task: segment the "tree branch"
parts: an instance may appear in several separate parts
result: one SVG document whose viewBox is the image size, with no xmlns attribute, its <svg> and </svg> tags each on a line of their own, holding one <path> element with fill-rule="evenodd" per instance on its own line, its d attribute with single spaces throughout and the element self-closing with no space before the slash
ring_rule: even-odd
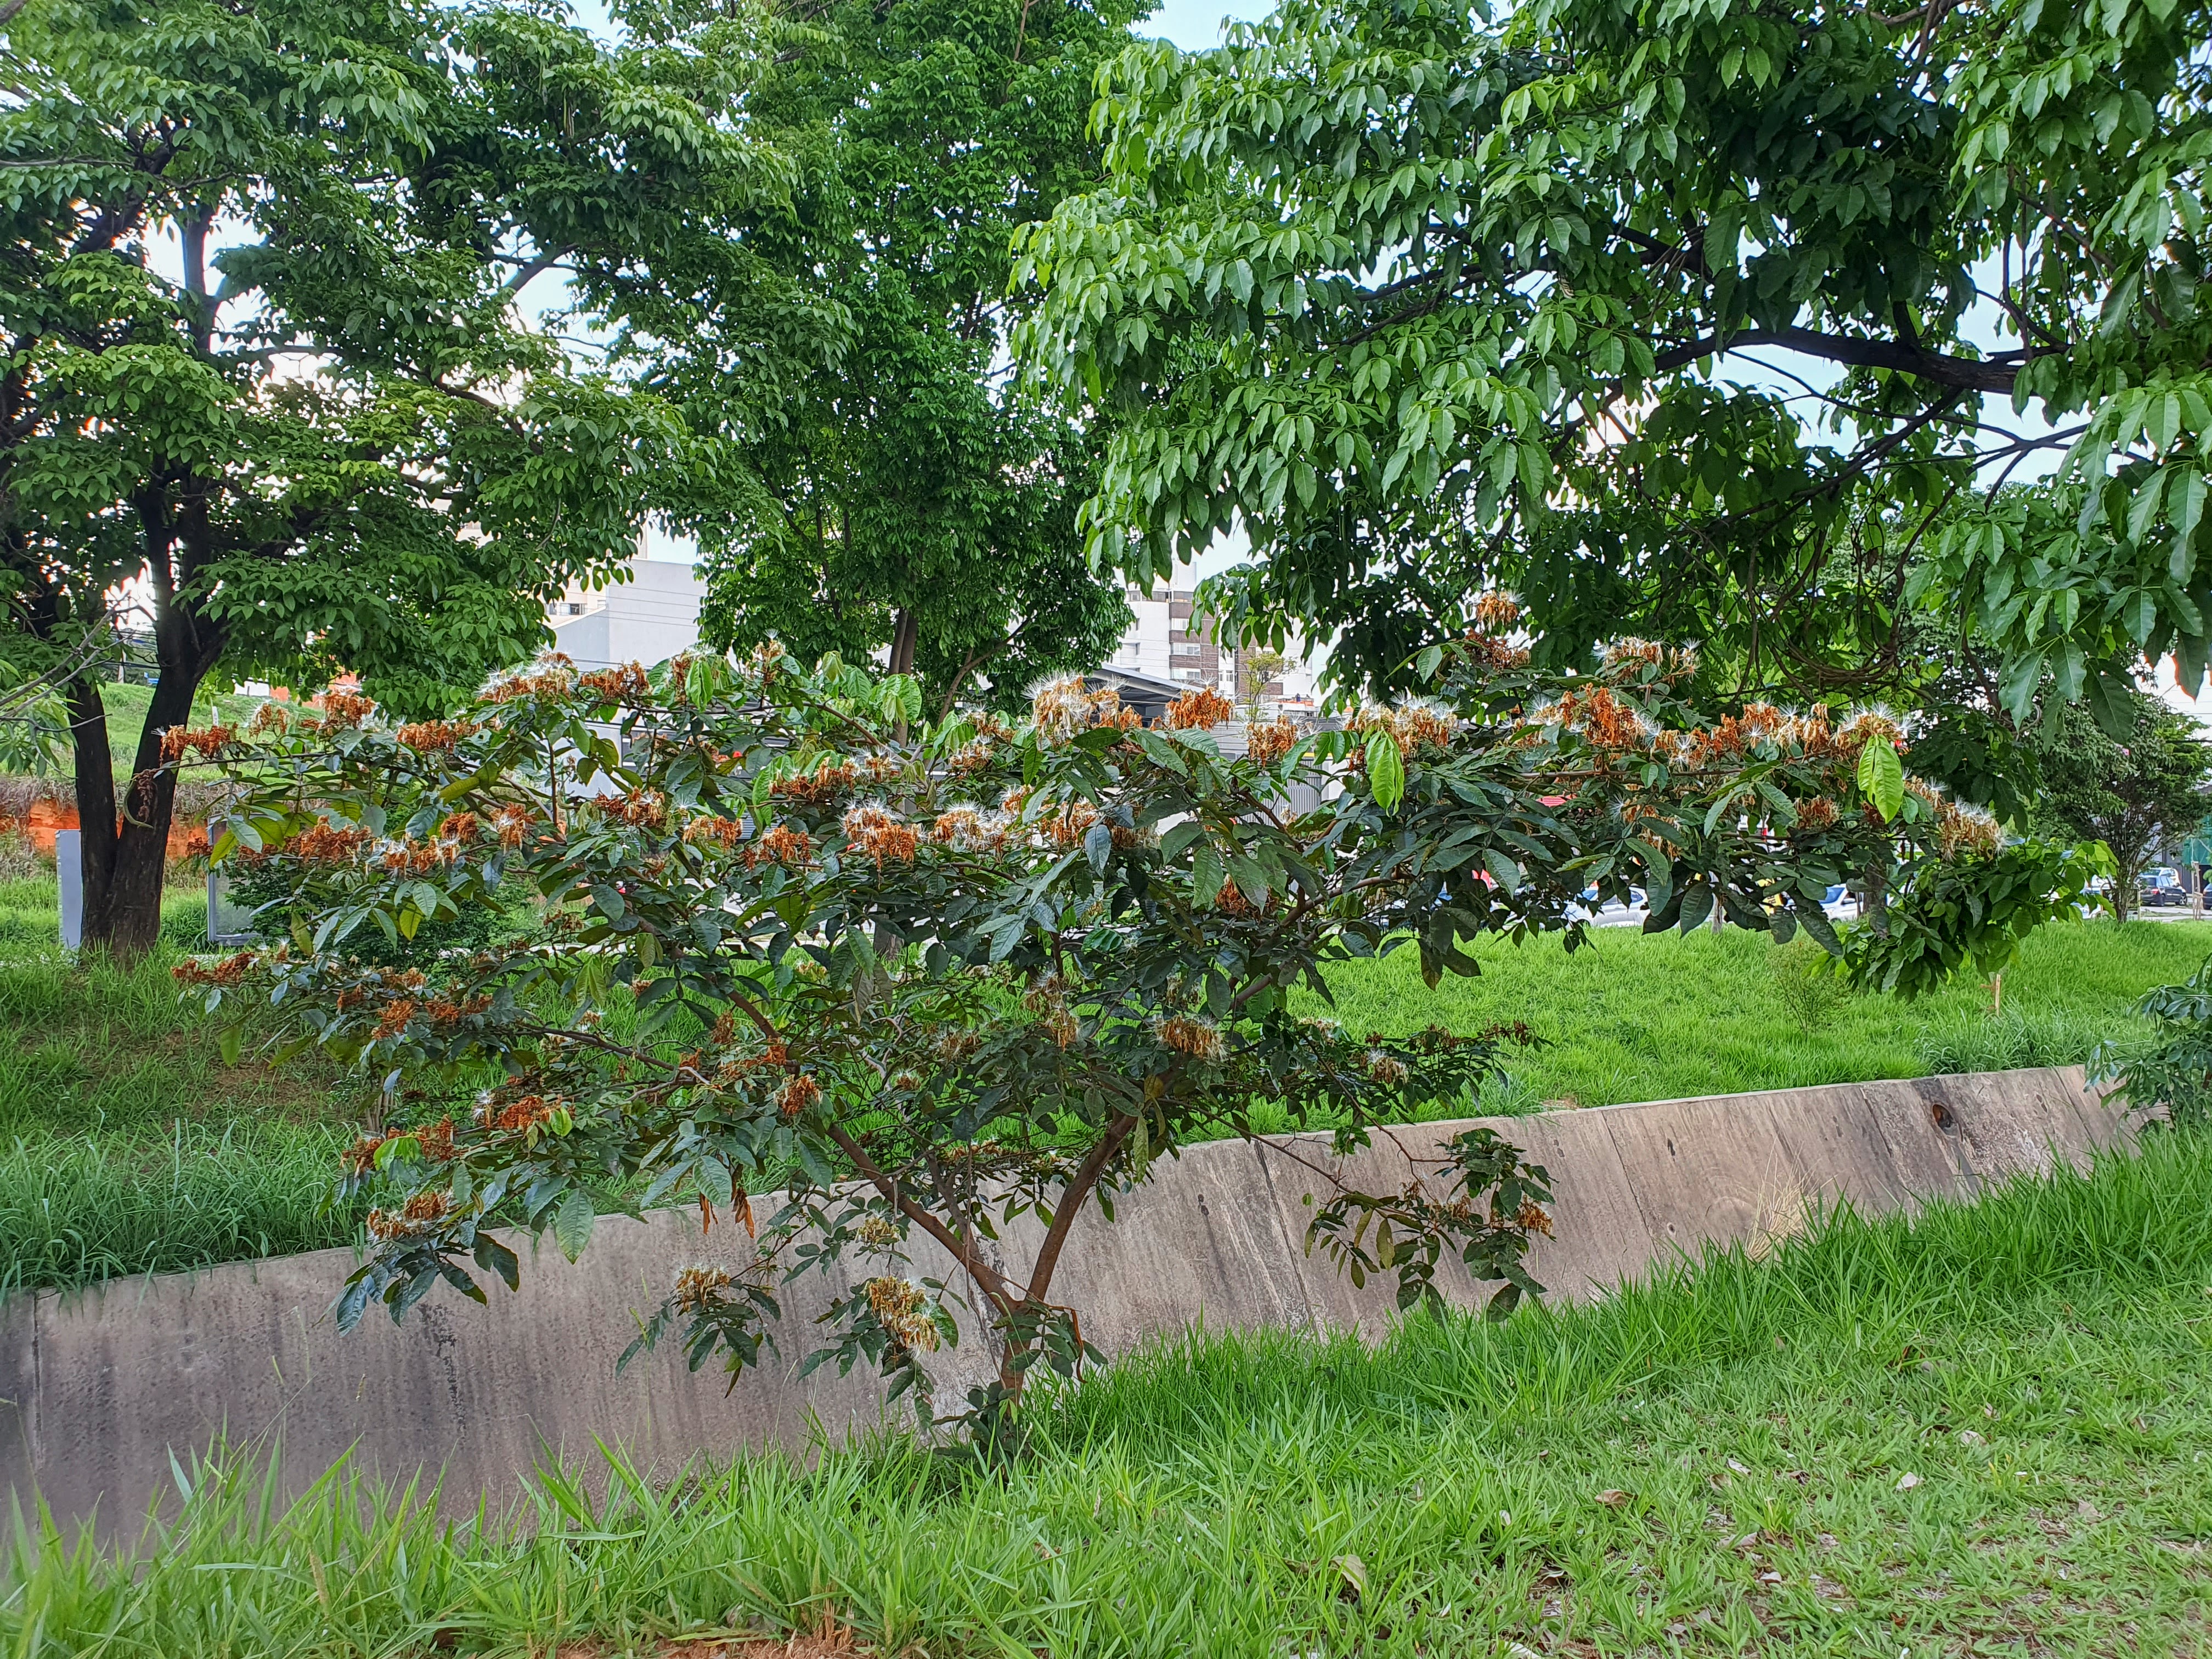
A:
<svg viewBox="0 0 2212 1659">
<path fill-rule="evenodd" d="M 2011 392 L 2014 385 L 2022 353 L 2009 352 L 1979 360 L 1954 356 L 1895 342 L 1826 334 L 1809 329 L 1793 327 L 1774 330 L 1749 330 L 1723 339 L 1716 335 L 1656 354 L 1654 372 L 1667 372 L 1704 358 L 1754 346 L 1775 346 L 1853 367 L 1877 368 L 1903 373 L 1960 390 Z"/>
</svg>

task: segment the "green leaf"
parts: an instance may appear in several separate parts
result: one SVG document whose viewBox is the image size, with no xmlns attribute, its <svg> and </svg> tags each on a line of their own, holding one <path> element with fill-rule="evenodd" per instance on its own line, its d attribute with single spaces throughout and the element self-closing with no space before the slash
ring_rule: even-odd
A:
<svg viewBox="0 0 2212 1659">
<path fill-rule="evenodd" d="M 1856 777 L 1859 789 L 1875 806 L 1885 822 L 1893 821 L 1902 809 L 1905 797 L 1905 775 L 1901 760 L 1892 743 L 1878 737 L 1869 740 L 1862 751 Z"/>
<path fill-rule="evenodd" d="M 1194 902 L 1201 908 L 1211 908 L 1216 901 L 1224 879 L 1225 871 L 1219 852 L 1209 838 L 1199 842 L 1194 853 L 1192 880 Z"/>
<path fill-rule="evenodd" d="M 588 1194 L 580 1187 L 570 1187 L 554 1217 L 553 1228 L 556 1241 L 571 1263 L 580 1257 L 591 1237 L 596 1218 L 595 1208 Z"/>
<path fill-rule="evenodd" d="M 1371 796 L 1386 811 L 1394 811 L 1403 799 L 1405 783 L 1403 759 L 1395 736 L 1389 731 L 1378 728 L 1369 735 L 1364 750 Z"/>
</svg>

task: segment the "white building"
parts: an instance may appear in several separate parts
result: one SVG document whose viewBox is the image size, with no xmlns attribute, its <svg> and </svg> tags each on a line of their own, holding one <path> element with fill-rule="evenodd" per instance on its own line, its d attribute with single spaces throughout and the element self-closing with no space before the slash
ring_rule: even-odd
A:
<svg viewBox="0 0 2212 1659">
<path fill-rule="evenodd" d="M 595 591 L 572 585 L 563 598 L 548 607 L 548 621 L 556 633 L 555 649 L 569 657 L 580 669 L 598 669 L 634 661 L 649 668 L 698 644 L 698 615 L 706 585 L 688 563 L 649 560 L 641 554 L 629 562 L 629 580 Z"/>
<path fill-rule="evenodd" d="M 1242 703 L 1256 690 L 1265 712 L 1311 710 L 1316 702 L 1316 673 L 1299 641 L 1293 639 L 1267 679 L 1255 686 L 1250 682 L 1261 656 L 1255 649 L 1225 647 L 1216 638 L 1206 617 L 1196 611 L 1191 591 L 1177 589 L 1151 596 L 1132 589 L 1127 596 L 1134 617 L 1118 649 L 1105 666 L 1190 686 L 1212 686 Z"/>
</svg>

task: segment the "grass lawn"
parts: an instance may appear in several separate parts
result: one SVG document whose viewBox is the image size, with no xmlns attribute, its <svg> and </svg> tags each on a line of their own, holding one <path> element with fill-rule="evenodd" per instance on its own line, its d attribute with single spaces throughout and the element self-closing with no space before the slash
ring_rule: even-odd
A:
<svg viewBox="0 0 2212 1659">
<path fill-rule="evenodd" d="M 2039 929 L 2003 980 L 2004 1017 L 1990 1019 L 1987 987 L 1969 976 L 1915 1004 L 1882 996 L 1841 994 L 1808 1029 L 1786 1003 L 1783 973 L 1801 970 L 1802 951 L 1778 951 L 1766 936 L 1740 931 L 1647 936 L 1629 929 L 1595 930 L 1584 947 L 1569 955 L 1556 937 L 1519 945 L 1493 940 L 1478 947 L 1479 978 L 1445 977 L 1432 993 L 1421 981 L 1413 949 L 1331 973 L 1337 1016 L 1350 1029 L 1401 1034 L 1433 1022 L 1462 1032 L 1520 1019 L 1552 1045 L 1511 1056 L 1511 1086 L 1486 1091 L 1486 1110 L 1521 1110 L 1553 1101 L 1584 1106 L 2081 1060 L 2099 1039 L 2126 1031 L 2126 1007 L 2148 987 L 2182 980 L 2212 953 L 2212 923 L 2094 921 Z M 1323 1012 L 1319 998 L 1306 998 L 1306 1012 Z"/>
<path fill-rule="evenodd" d="M 0 884 L 0 1285 L 64 1285 L 346 1243 L 359 1218 L 325 1207 L 336 1158 L 355 1115 L 354 1096 L 309 1066 L 277 1076 L 254 1061 L 224 1066 L 201 1018 L 178 999 L 168 968 L 204 937 L 204 896 L 180 889 L 166 900 L 163 951 L 133 971 L 72 968 L 55 948 L 55 885 L 51 877 Z M 1983 989 L 1967 983 L 1917 1004 L 1840 995 L 1809 1030 L 1793 1014 L 1776 966 L 1801 961 L 1754 934 L 1650 937 L 1608 930 L 1570 957 L 1556 941 L 1481 946 L 1482 976 L 1423 987 L 1411 950 L 1334 973 L 1339 1016 L 1355 1030 L 1409 1030 L 1433 1022 L 1466 1031 L 1503 1020 L 1523 1019 L 1551 1046 L 1511 1055 L 1510 1079 L 1485 1087 L 1480 1109 L 1521 1112 L 1554 1100 L 1585 1105 L 2081 1059 L 2099 1038 L 2126 1030 L 2125 1006 L 2146 988 L 2185 977 L 2212 948 L 2212 924 L 2099 922 L 2044 929 L 2006 979 L 2006 1018 L 1989 1019 Z"/>
<path fill-rule="evenodd" d="M 181 1004 L 168 969 L 204 930 L 204 896 L 175 893 L 165 906 L 164 950 L 134 969 L 70 964 L 51 942 L 54 933 L 52 881 L 0 885 L 0 1287 L 66 1285 L 341 1244 L 355 1236 L 356 1217 L 327 1211 L 336 1158 L 353 1109 L 326 1076 L 297 1066 L 281 1075 L 252 1060 L 226 1066 L 200 1019 Z"/>
<path fill-rule="evenodd" d="M 823 1455 L 810 1473 L 775 1457 L 702 1468 L 665 1487 L 620 1478 L 603 1505 L 561 1477 L 522 1515 L 444 1522 L 389 1494 L 332 1481 L 288 1511 L 266 1499 L 250 1465 L 200 1471 L 181 1519 L 118 1558 L 52 1535 L 20 1543 L 0 1613 L 0 1646 L 21 1656 L 561 1655 L 568 1659 L 717 1655 L 714 1632 L 835 1628 L 882 1654 L 1108 1656 L 1901 1656 L 2202 1654 L 2212 1635 L 2212 1146 L 2185 1133 L 2154 1138 L 2144 1155 L 1904 1220 L 1838 1220 L 1759 1263 L 1729 1254 L 1585 1309 L 1528 1310 L 1502 1325 L 1418 1320 L 1379 1349 L 1287 1336 L 1196 1339 L 1127 1360 L 1036 1413 L 1034 1449 L 999 1476 L 969 1474 L 900 1442 Z"/>
</svg>

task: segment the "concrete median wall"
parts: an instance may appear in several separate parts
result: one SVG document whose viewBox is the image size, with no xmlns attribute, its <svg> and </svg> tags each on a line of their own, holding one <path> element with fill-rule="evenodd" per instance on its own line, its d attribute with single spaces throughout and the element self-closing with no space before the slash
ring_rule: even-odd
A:
<svg viewBox="0 0 2212 1659">
<path fill-rule="evenodd" d="M 583 1456 L 599 1441 L 665 1468 L 693 1455 L 848 1433 L 885 1419 L 872 1376 L 793 1378 L 810 1320 L 836 1288 L 821 1279 L 794 1285 L 785 1309 L 790 1353 L 728 1392 L 718 1366 L 688 1375 L 672 1344 L 617 1376 L 612 1363 L 682 1265 L 740 1258 L 746 1237 L 673 1211 L 642 1223 L 608 1219 L 577 1265 L 553 1255 L 526 1266 L 522 1290 L 479 1308 L 441 1288 L 397 1328 L 377 1313 L 341 1338 L 326 1311 L 356 1258 L 341 1249 L 9 1301 L 0 1313 L 0 1476 L 27 1498 L 33 1483 L 64 1523 L 96 1514 L 103 1531 L 126 1527 L 170 1485 L 169 1458 L 204 1449 L 215 1437 L 282 1444 L 287 1479 L 302 1486 L 350 1449 L 362 1468 L 392 1479 L 442 1470 L 450 1498 L 511 1498 L 545 1453 Z M 2041 1070 L 1798 1090 L 1404 1127 L 1382 1133 L 1341 1173 L 1369 1192 L 1400 1188 L 1444 1139 L 1479 1122 L 1496 1129 L 1548 1169 L 1556 1186 L 1556 1236 L 1536 1251 L 1534 1272 L 1554 1296 L 1587 1297 L 1705 1242 L 1756 1241 L 1797 1231 L 1811 1206 L 1846 1200 L 1865 1211 L 1890 1211 L 1932 1196 L 1960 1196 L 2124 1139 L 2126 1124 L 2071 1072 Z M 1086 1336 L 1111 1353 L 1202 1319 L 1209 1327 L 1387 1329 L 1394 1301 L 1387 1285 L 1355 1291 L 1324 1260 L 1303 1254 L 1308 1205 L 1332 1161 L 1326 1135 L 1195 1146 L 1117 1203 L 1117 1224 L 1086 1213 L 1070 1244 L 1052 1294 L 1081 1310 Z M 994 1368 L 974 1341 L 933 1364 L 943 1401 L 955 1401 Z M 1007 1262 L 1025 1265 L 1037 1242 L 1033 1221 L 1001 1241 Z M 1451 1293 L 1471 1305 L 1487 1292 L 1461 1277 Z M 949 1278 L 949 1262 L 918 1258 L 919 1271 Z"/>
</svg>

